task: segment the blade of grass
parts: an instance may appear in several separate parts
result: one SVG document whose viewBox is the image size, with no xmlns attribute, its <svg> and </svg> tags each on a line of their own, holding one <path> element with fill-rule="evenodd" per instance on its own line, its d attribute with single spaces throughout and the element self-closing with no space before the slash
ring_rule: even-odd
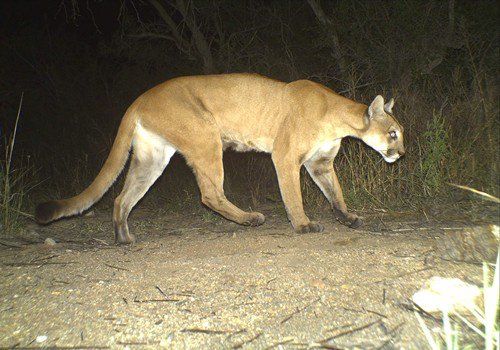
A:
<svg viewBox="0 0 500 350">
<path fill-rule="evenodd" d="M 446 183 L 448 184 L 455 187 L 462 189 L 467 190 L 482 196 L 486 199 L 493 202 L 498 203 L 500 204 L 500 199 L 487 193 L 480 191 L 470 187 L 456 184 L 452 183 Z"/>
<path fill-rule="evenodd" d="M 430 346 L 432 350 L 440 350 L 440 348 L 438 344 L 436 344 L 436 343 L 425 323 L 421 317 L 418 312 L 414 311 L 414 313 L 425 336 L 427 341 Z"/>
<path fill-rule="evenodd" d="M 493 350 L 495 341 L 496 343 L 496 348 L 499 349 L 500 337 L 498 333 L 498 327 L 496 320 L 498 314 L 499 300 L 500 268 L 499 270 L 500 256 L 500 251 L 497 255 L 495 270 L 491 287 L 488 281 L 488 269 L 487 264 L 483 264 L 484 292 L 485 323 L 485 350 Z M 496 335 L 496 342 L 494 338 Z"/>
</svg>

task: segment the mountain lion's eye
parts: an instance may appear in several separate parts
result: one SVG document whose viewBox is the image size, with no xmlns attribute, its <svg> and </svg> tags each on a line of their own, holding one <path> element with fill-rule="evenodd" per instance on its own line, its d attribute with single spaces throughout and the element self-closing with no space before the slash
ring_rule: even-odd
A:
<svg viewBox="0 0 500 350">
<path fill-rule="evenodd" d="M 390 131 L 389 134 L 392 140 L 393 138 L 393 140 L 397 139 L 397 135 L 396 131 Z"/>
</svg>

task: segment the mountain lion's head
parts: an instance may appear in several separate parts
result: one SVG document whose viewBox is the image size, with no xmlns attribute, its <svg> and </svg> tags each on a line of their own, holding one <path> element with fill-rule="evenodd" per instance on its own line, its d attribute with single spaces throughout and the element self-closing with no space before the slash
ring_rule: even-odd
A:
<svg viewBox="0 0 500 350">
<path fill-rule="evenodd" d="M 397 121 L 392 114 L 392 108 L 394 104 L 393 98 L 385 104 L 382 96 L 378 95 L 369 106 L 365 115 L 365 122 L 367 127 L 361 139 L 368 145 L 381 154 L 386 162 L 391 163 L 403 156 L 405 152 L 403 141 L 403 127 Z"/>
</svg>

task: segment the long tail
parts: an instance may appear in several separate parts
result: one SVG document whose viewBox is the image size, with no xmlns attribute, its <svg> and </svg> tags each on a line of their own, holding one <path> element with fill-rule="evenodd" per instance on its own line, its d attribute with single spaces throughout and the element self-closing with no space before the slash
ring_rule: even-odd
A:
<svg viewBox="0 0 500 350">
<path fill-rule="evenodd" d="M 35 211 L 35 219 L 38 223 L 45 224 L 51 222 L 60 218 L 79 214 L 90 207 L 100 199 L 114 182 L 123 169 L 129 155 L 136 124 L 136 108 L 132 105 L 127 111 L 121 122 L 114 142 L 109 155 L 98 175 L 90 185 L 83 192 L 78 195 L 68 199 L 56 200 L 45 202 L 38 205 Z"/>
</svg>

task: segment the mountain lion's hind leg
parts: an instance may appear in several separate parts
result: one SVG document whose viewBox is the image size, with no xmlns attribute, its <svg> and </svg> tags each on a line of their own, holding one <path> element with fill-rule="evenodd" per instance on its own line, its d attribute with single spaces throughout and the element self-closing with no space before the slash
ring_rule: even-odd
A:
<svg viewBox="0 0 500 350">
<path fill-rule="evenodd" d="M 222 157 L 222 146 L 218 132 L 205 129 L 205 134 L 199 136 L 203 143 L 193 154 L 184 153 L 187 159 L 194 171 L 201 194 L 203 204 L 204 204 L 226 218 L 239 224 L 249 226 L 257 226 L 264 223 L 265 219 L 263 214 L 256 212 L 247 212 L 240 209 L 226 199 L 223 189 L 223 183 L 224 177 Z"/>
<path fill-rule="evenodd" d="M 341 188 L 333 166 L 333 159 L 325 158 L 321 158 L 319 159 L 307 161 L 304 165 L 312 178 L 329 201 L 337 219 L 343 224 L 352 228 L 359 228 L 362 224 L 362 220 L 355 214 L 348 213 L 346 204 L 345 204 Z"/>
<path fill-rule="evenodd" d="M 115 243 L 120 244 L 127 244 L 132 243 L 136 240 L 133 235 L 129 233 L 127 221 L 130 211 L 143 196 L 155 181 L 162 173 L 176 149 L 161 138 L 154 134 L 138 127 L 140 129 L 134 142 L 134 150 L 123 189 L 120 195 L 115 199 L 113 215 L 113 221 L 115 236 Z"/>
</svg>

